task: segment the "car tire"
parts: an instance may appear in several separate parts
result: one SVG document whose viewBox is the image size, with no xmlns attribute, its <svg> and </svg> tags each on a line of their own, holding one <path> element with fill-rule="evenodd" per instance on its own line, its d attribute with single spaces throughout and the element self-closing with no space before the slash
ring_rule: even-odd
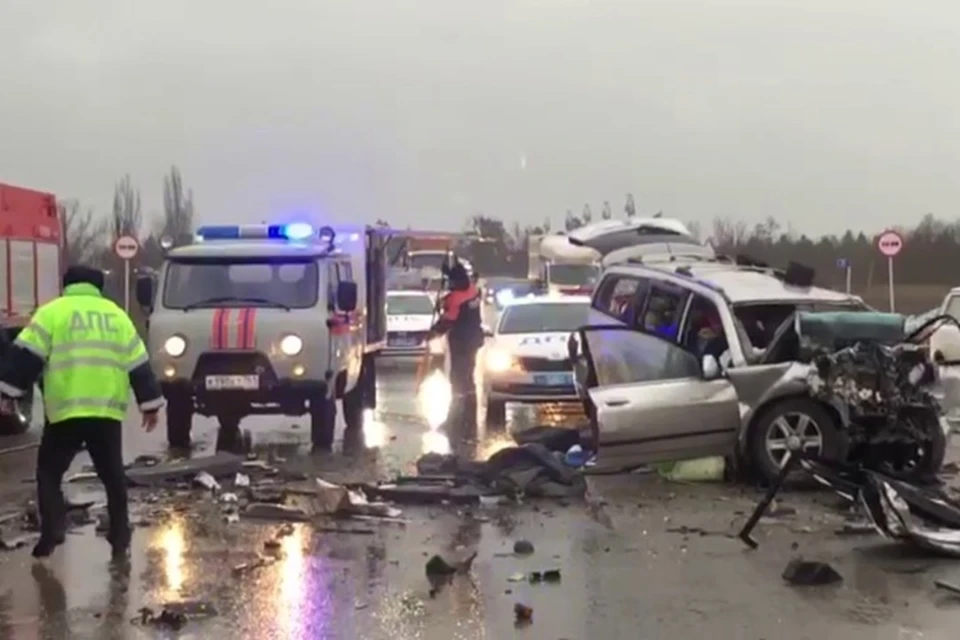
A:
<svg viewBox="0 0 960 640">
<path fill-rule="evenodd" d="M 192 441 L 191 439 L 193 412 L 192 399 L 169 399 L 166 408 L 166 426 L 168 446 L 174 449 L 190 449 Z"/>
<path fill-rule="evenodd" d="M 321 393 L 309 400 L 310 405 L 309 410 L 311 430 L 311 443 L 314 449 L 328 452 L 332 451 L 335 433 L 336 421 L 336 400 L 328 399 L 325 394 Z"/>
<path fill-rule="evenodd" d="M 488 400 L 486 404 L 486 418 L 485 423 L 487 433 L 503 433 L 506 429 L 506 404 L 504 401 L 492 400 Z"/>
<path fill-rule="evenodd" d="M 774 482 L 780 474 L 780 466 L 768 449 L 768 440 L 779 440 L 784 422 L 793 429 L 801 425 L 798 421 L 804 416 L 808 422 L 804 423 L 806 433 L 801 434 L 809 439 L 815 433 L 819 434 L 819 455 L 822 459 L 832 461 L 844 461 L 847 456 L 847 442 L 835 417 L 821 404 L 811 399 L 803 398 L 789 398 L 775 403 L 763 410 L 751 429 L 748 447 L 750 462 L 760 481 L 766 484 Z M 807 451 L 816 451 L 811 444 Z"/>
</svg>

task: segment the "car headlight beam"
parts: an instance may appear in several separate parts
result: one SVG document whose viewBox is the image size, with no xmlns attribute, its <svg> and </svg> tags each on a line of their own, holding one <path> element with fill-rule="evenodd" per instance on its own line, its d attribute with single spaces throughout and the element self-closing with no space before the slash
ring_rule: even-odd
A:
<svg viewBox="0 0 960 640">
<path fill-rule="evenodd" d="M 280 350 L 284 355 L 291 356 L 296 356 L 303 350 L 303 341 L 298 335 L 290 334 L 282 338 L 279 345 Z"/>
<path fill-rule="evenodd" d="M 493 373 L 502 373 L 514 368 L 514 358 L 510 353 L 501 349 L 493 349 L 486 354 L 485 363 L 487 370 Z"/>
<path fill-rule="evenodd" d="M 184 337 L 179 335 L 173 335 L 166 340 L 164 344 L 164 351 L 172 357 L 176 358 L 182 356 L 185 352 L 187 347 L 187 343 Z"/>
</svg>

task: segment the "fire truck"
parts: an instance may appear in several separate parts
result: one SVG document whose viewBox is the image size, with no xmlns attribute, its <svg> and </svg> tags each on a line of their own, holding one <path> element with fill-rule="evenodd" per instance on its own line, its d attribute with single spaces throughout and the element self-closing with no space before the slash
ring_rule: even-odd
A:
<svg viewBox="0 0 960 640">
<path fill-rule="evenodd" d="M 33 313 L 38 307 L 57 297 L 61 291 L 62 254 L 64 247 L 63 223 L 53 194 L 0 183 L 0 365 L 20 330 L 28 324 Z M 17 416 L 0 416 L 0 435 L 24 433 L 30 426 L 32 419 L 33 398 L 31 393 L 20 403 Z"/>
</svg>

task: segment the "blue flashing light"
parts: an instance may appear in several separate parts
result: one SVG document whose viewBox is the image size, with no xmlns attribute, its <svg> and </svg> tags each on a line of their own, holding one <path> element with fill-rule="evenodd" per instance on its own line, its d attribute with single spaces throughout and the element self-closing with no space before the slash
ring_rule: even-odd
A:
<svg viewBox="0 0 960 640">
<path fill-rule="evenodd" d="M 200 227 L 196 230 L 196 237 L 201 240 L 218 240 L 239 239 L 241 236 L 240 227 L 236 225 L 212 225 Z"/>
<path fill-rule="evenodd" d="M 276 228 L 278 233 L 278 237 L 294 241 L 299 241 L 308 239 L 315 236 L 316 232 L 310 224 L 299 222 L 271 227 L 271 231 Z M 274 237 L 273 233 L 269 233 L 270 237 Z"/>
</svg>

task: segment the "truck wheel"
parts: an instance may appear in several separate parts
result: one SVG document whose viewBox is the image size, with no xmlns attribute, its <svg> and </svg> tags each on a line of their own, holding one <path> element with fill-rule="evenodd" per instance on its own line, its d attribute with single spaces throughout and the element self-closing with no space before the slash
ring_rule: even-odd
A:
<svg viewBox="0 0 960 640">
<path fill-rule="evenodd" d="M 191 437 L 193 413 L 192 400 L 177 399 L 168 401 L 166 409 L 166 424 L 168 444 L 170 448 L 179 449 L 189 449 L 191 445 Z"/>
<path fill-rule="evenodd" d="M 355 387 L 344 394 L 342 399 L 344 420 L 345 424 L 344 441 L 345 446 L 349 443 L 352 447 L 362 441 L 363 425 L 364 418 L 365 404 L 367 397 L 366 390 L 363 386 L 363 375 Z"/>
<path fill-rule="evenodd" d="M 488 400 L 486 406 L 486 427 L 487 433 L 500 433 L 504 431 L 506 427 L 506 403 L 502 401 L 492 400 Z"/>
<path fill-rule="evenodd" d="M 361 379 L 364 389 L 364 400 L 363 405 L 365 409 L 375 410 L 377 406 L 376 384 L 377 380 L 377 360 L 374 354 L 368 354 L 364 356 L 363 367 L 361 374 Z"/>
<path fill-rule="evenodd" d="M 833 416 L 818 402 L 805 398 L 790 398 L 776 403 L 764 410 L 751 430 L 749 444 L 750 460 L 761 481 L 771 484 L 778 476 L 788 450 L 802 448 L 805 452 L 829 461 L 844 461 L 847 456 L 846 440 Z"/>
<path fill-rule="evenodd" d="M 332 451 L 336 424 L 336 400 L 328 399 L 325 394 L 319 394 L 311 399 L 309 409 L 311 428 L 311 442 L 315 450 Z"/>
<path fill-rule="evenodd" d="M 239 426 L 241 419 L 237 417 L 229 416 L 218 416 L 219 426 L 216 443 L 216 451 L 224 451 L 239 454 L 246 453 L 243 449 L 243 443 Z"/>
</svg>

